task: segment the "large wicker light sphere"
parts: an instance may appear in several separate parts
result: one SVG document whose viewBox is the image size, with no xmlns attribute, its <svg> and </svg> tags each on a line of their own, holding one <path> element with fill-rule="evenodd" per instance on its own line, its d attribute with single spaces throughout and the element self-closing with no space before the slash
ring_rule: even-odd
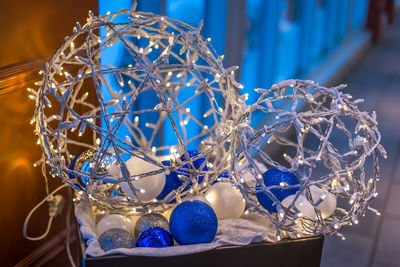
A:
<svg viewBox="0 0 400 267">
<path fill-rule="evenodd" d="M 235 68 L 223 69 L 222 58 L 216 54 L 209 41 L 200 35 L 201 26 L 195 28 L 172 18 L 147 13 L 124 10 L 104 16 L 94 16 L 91 12 L 87 22 L 82 28 L 78 23 L 71 34 L 45 66 L 42 84 L 37 96 L 37 104 L 35 112 L 36 130 L 47 162 L 51 169 L 51 173 L 60 177 L 83 195 L 87 195 L 94 203 L 110 211 L 125 213 L 129 211 L 145 211 L 158 208 L 187 193 L 200 191 L 216 178 L 221 172 L 216 154 L 225 150 L 225 139 L 219 135 L 224 130 L 218 123 L 231 117 L 232 109 L 228 108 L 232 98 L 236 98 L 238 85 L 232 76 Z M 166 181 L 165 176 L 175 172 L 182 185 L 163 198 L 156 200 Z M 112 64 L 105 58 L 117 50 L 121 61 L 111 60 Z M 197 162 L 201 162 L 201 166 L 193 167 Z M 200 153 L 189 155 L 192 150 Z"/>
</svg>

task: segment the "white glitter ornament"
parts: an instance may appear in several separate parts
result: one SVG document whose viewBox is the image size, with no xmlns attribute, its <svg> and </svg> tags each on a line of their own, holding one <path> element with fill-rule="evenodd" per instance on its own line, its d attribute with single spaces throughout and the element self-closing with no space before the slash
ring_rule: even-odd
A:
<svg viewBox="0 0 400 267">
<path fill-rule="evenodd" d="M 322 201 L 315 207 L 320 211 L 321 211 L 321 214 L 324 219 L 332 215 L 334 212 L 336 208 L 337 204 L 337 200 L 335 195 L 314 185 L 313 185 L 309 187 L 313 201 L 316 202 L 321 198 Z"/>
<path fill-rule="evenodd" d="M 295 206 L 298 211 L 300 212 L 299 217 L 305 217 L 309 219 L 314 220 L 316 216 L 315 211 L 313 206 L 303 195 L 299 195 L 295 202 Z M 296 195 L 294 194 L 295 195 L 290 195 L 284 199 L 281 203 L 284 207 L 288 208 L 292 203 L 293 202 Z M 296 213 L 296 212 L 293 208 L 291 211 Z"/>
<path fill-rule="evenodd" d="M 209 203 L 207 199 L 204 196 L 200 195 L 194 195 L 188 194 L 190 195 L 186 195 L 183 199 L 182 197 L 182 201 L 190 201 L 197 200 L 202 201 L 208 204 L 209 205 L 212 203 Z"/>
<path fill-rule="evenodd" d="M 132 190 L 127 182 L 120 182 L 119 184 L 123 192 L 128 196 L 133 199 L 138 199 L 141 201 L 147 201 L 153 199 L 159 195 L 162 191 L 165 184 L 165 176 L 164 172 L 159 174 L 151 175 L 139 178 L 131 182 L 134 187 L 140 191 L 135 194 Z M 132 157 L 125 163 L 129 171 L 131 176 L 134 176 L 155 171 L 160 170 L 158 167 L 138 157 Z"/>
<path fill-rule="evenodd" d="M 239 190 L 235 188 L 232 184 L 225 182 L 218 182 L 210 187 L 205 196 L 206 200 L 210 203 L 216 214 L 218 219 L 239 218 L 243 214 L 245 206 L 245 202 L 243 201 L 243 197 Z"/>
<path fill-rule="evenodd" d="M 122 229 L 130 233 L 132 233 L 131 224 L 130 220 L 124 216 L 123 215 L 115 214 L 111 214 L 105 216 L 98 222 L 96 227 L 97 231 L 97 235 L 99 236 L 106 231 L 111 229 L 116 228 Z"/>
</svg>

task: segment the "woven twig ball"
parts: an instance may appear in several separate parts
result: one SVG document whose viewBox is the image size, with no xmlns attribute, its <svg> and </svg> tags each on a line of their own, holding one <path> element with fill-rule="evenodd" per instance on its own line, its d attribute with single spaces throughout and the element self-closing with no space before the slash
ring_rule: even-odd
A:
<svg viewBox="0 0 400 267">
<path fill-rule="evenodd" d="M 306 234 L 334 234 L 342 226 L 354 223 L 369 210 L 376 212 L 370 205 L 372 200 L 377 197 L 376 183 L 379 179 L 378 152 L 386 158 L 386 152 L 380 144 L 381 136 L 377 128 L 375 111 L 371 116 L 366 112 L 360 111 L 357 105 L 363 101 L 359 99 L 353 101 L 351 95 L 341 92 L 345 85 L 329 88 L 320 86 L 311 81 L 287 80 L 274 85 L 270 90 L 256 89 L 261 95 L 258 100 L 244 110 L 242 127 L 238 129 L 237 142 L 240 142 L 239 153 L 232 153 L 235 174 L 240 177 L 240 163 L 246 161 L 250 163 L 250 171 L 254 180 L 250 183 L 243 182 L 238 185 L 242 190 L 249 206 L 248 211 L 254 211 L 262 214 L 276 225 L 278 232 L 283 231 L 297 235 Z M 263 180 L 263 172 L 259 167 L 257 160 L 270 169 L 274 168 L 294 174 L 297 179 L 295 184 L 282 183 L 277 185 L 266 186 Z M 271 213 L 262 206 L 259 193 L 275 202 L 277 214 Z M 284 206 L 278 195 L 271 192 L 278 189 L 295 190 Z M 256 116 L 260 117 L 261 112 L 268 122 L 252 126 L 250 122 Z M 330 200 L 335 205 L 328 214 L 324 214 L 329 207 L 323 207 Z M 296 199 L 303 205 L 309 205 L 308 209 L 295 205 Z M 302 214 L 301 210 L 307 210 L 310 215 Z"/>
<path fill-rule="evenodd" d="M 197 182 L 201 176 L 205 186 L 221 172 L 216 163 L 216 153 L 224 147 L 219 137 L 219 122 L 230 119 L 232 110 L 228 108 L 231 98 L 237 98 L 237 87 L 242 86 L 233 79 L 234 68 L 225 69 L 222 64 L 223 57 L 217 56 L 209 41 L 200 36 L 201 25 L 195 28 L 175 19 L 142 12 L 120 11 L 115 13 L 97 17 L 92 14 L 84 26 L 76 25 L 74 32 L 63 44 L 45 66 L 42 85 L 38 93 L 35 114 L 37 129 L 46 160 L 52 169 L 52 173 L 59 176 L 82 194 L 88 194 L 92 200 L 110 210 L 132 210 L 132 206 L 149 209 L 159 206 L 164 201 L 135 201 L 125 198 L 121 194 L 115 197 L 109 195 L 103 183 L 112 181 L 106 177 L 111 163 L 116 164 L 122 171 L 115 171 L 114 183 L 126 182 L 161 173 L 169 173 L 188 165 L 192 166 L 196 159 L 205 159 L 206 168 L 186 168 L 181 178 L 187 183 L 173 197 L 179 196 L 189 183 L 197 193 L 203 186 Z M 156 167 L 156 171 L 133 176 L 128 172 L 125 162 L 128 157 L 137 157 Z M 124 60 L 110 65 L 104 58 L 117 50 Z M 193 157 L 189 156 L 189 150 L 201 150 L 200 154 Z M 170 162 L 169 166 L 162 165 L 161 158 Z M 94 103 L 88 101 L 88 94 L 95 97 Z M 91 164 L 84 170 L 87 160 Z M 72 154 L 73 150 L 81 155 Z M 140 194 L 139 188 L 135 193 Z"/>
</svg>

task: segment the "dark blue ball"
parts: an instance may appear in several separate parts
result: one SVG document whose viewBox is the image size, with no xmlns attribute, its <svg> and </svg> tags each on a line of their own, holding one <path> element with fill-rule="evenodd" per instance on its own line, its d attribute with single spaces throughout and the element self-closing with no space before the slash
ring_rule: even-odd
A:
<svg viewBox="0 0 400 267">
<path fill-rule="evenodd" d="M 267 171 L 263 174 L 263 182 L 266 187 L 277 185 L 279 186 L 281 182 L 285 182 L 290 185 L 295 185 L 299 184 L 299 181 L 295 175 L 289 172 L 284 171 L 280 171 L 280 170 L 276 168 L 272 168 Z M 273 213 L 277 213 L 277 205 L 265 192 L 261 192 L 256 194 L 258 200 L 261 205 L 266 209 Z M 298 191 L 298 188 L 285 189 L 278 188 L 269 190 L 274 194 L 277 199 L 281 201 L 288 196 L 294 194 Z"/>
<path fill-rule="evenodd" d="M 207 159 L 203 156 L 202 156 L 193 161 L 193 165 L 195 169 L 199 170 L 205 161 Z M 189 177 L 190 171 L 186 171 L 185 169 L 193 169 L 192 165 L 190 164 L 185 164 L 180 168 L 178 169 L 178 173 L 181 174 L 181 173 L 186 176 Z M 200 154 L 201 153 L 196 150 L 188 150 L 188 154 L 190 158 L 193 158 Z M 207 164 L 204 164 L 202 171 L 208 171 L 208 169 Z M 186 159 L 185 155 L 183 154 L 181 157 L 181 161 L 185 161 Z M 198 182 L 201 183 L 203 179 L 203 176 L 199 176 L 199 178 Z M 186 172 L 187 174 L 187 175 L 185 174 Z"/>
<path fill-rule="evenodd" d="M 212 241 L 217 233 L 218 223 L 217 217 L 213 209 L 209 205 L 202 201 L 196 200 L 191 201 L 186 201 L 176 206 L 171 215 L 169 225 L 172 236 L 180 245 L 186 245 L 204 243 L 208 243 Z"/>
<path fill-rule="evenodd" d="M 220 178 L 229 178 L 229 172 L 226 172 L 221 174 L 217 177 Z"/>
<path fill-rule="evenodd" d="M 218 178 L 211 183 L 212 185 L 221 181 L 221 179 L 226 179 L 230 177 L 230 180 L 231 182 L 232 180 L 232 176 L 231 178 L 229 174 L 229 172 L 225 172 L 221 174 L 217 177 Z"/>
<path fill-rule="evenodd" d="M 157 197 L 158 200 L 161 200 L 165 198 L 170 192 L 179 188 L 183 183 L 178 177 L 176 172 L 172 171 L 167 175 L 166 174 L 166 179 L 164 187 L 162 191 Z M 170 166 L 170 162 L 168 161 L 164 161 L 161 163 L 165 166 Z"/>
<path fill-rule="evenodd" d="M 138 236 L 136 244 L 137 247 L 154 247 L 159 248 L 164 247 L 173 246 L 173 240 L 170 233 L 164 229 L 159 227 L 154 227 L 144 231 Z"/>
</svg>

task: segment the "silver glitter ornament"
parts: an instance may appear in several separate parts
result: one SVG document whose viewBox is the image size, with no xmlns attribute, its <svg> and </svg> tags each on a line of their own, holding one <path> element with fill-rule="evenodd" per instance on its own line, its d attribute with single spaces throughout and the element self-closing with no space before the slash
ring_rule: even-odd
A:
<svg viewBox="0 0 400 267">
<path fill-rule="evenodd" d="M 135 242 L 131 234 L 128 232 L 122 229 L 117 228 L 113 228 L 106 231 L 102 234 L 100 236 L 98 239 L 101 248 L 105 251 L 118 248 L 130 248 L 134 247 Z"/>
<path fill-rule="evenodd" d="M 155 227 L 159 227 L 164 229 L 169 232 L 169 223 L 167 219 L 163 216 L 161 214 L 155 213 L 149 213 L 140 217 L 137 221 L 134 230 L 134 234 L 137 238 L 140 234 L 148 229 Z"/>
</svg>

